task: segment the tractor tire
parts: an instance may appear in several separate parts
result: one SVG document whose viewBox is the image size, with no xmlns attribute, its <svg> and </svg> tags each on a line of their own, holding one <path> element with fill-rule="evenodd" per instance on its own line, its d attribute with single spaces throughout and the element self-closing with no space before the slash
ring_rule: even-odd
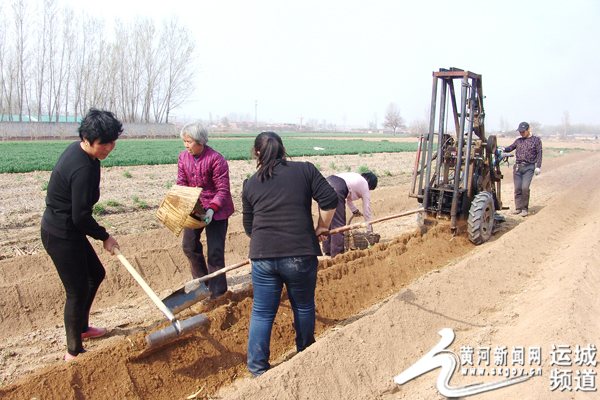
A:
<svg viewBox="0 0 600 400">
<path fill-rule="evenodd" d="M 494 199 L 492 194 L 484 191 L 477 194 L 472 201 L 468 218 L 468 236 L 470 241 L 476 245 L 478 245 L 488 241 L 491 236 L 494 226 L 494 213 L 495 215 Z"/>
</svg>

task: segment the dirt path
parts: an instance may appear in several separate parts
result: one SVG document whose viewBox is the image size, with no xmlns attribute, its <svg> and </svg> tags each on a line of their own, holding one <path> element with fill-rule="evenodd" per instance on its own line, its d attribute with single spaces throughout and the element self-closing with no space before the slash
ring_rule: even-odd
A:
<svg viewBox="0 0 600 400">
<path fill-rule="evenodd" d="M 476 248 L 463 236 L 453 237 L 443 224 L 420 237 L 413 217 L 380 224 L 375 231 L 382 235 L 382 243 L 369 250 L 354 252 L 321 262 L 317 290 L 317 343 L 299 355 L 292 354 L 294 333 L 287 301 L 280 308 L 273 335 L 272 360 L 277 366 L 257 380 L 250 380 L 245 365 L 245 349 L 252 298 L 247 267 L 228 274 L 231 293 L 215 302 L 195 306 L 182 315 L 207 312 L 211 323 L 192 335 L 152 353 L 142 353 L 144 334 L 161 323 L 159 313 L 116 260 L 101 254 L 108 273 L 93 311 L 92 322 L 109 327 L 110 336 L 86 343 L 87 353 L 73 365 L 60 361 L 65 349 L 62 322 L 62 288 L 50 261 L 43 252 L 0 260 L 0 317 L 2 398 L 79 399 L 183 399 L 197 392 L 197 398 L 367 399 L 380 398 L 439 398 L 435 383 L 439 369 L 398 387 L 392 378 L 413 364 L 439 341 L 438 330 L 449 326 L 457 335 L 451 350 L 460 355 L 460 346 L 542 346 L 542 377 L 480 396 L 484 398 L 591 398 L 589 393 L 550 391 L 550 346 L 597 344 L 599 302 L 593 291 L 600 281 L 598 238 L 600 215 L 594 204 L 600 199 L 600 183 L 594 172 L 600 167 L 600 154 L 589 152 L 547 159 L 532 187 L 532 215 L 526 219 L 510 216 L 490 242 Z M 189 272 L 181 253 L 179 239 L 160 226 L 151 226 L 154 204 L 148 195 L 148 208 L 131 211 L 136 193 L 150 193 L 154 186 L 156 200 L 164 195 L 172 166 L 158 172 L 147 172 L 147 180 L 120 198 L 126 211 L 115 210 L 102 218 L 121 234 L 118 239 L 126 256 L 142 272 L 150 285 L 163 297 L 189 280 Z M 354 165 L 371 165 L 381 174 L 381 187 L 372 193 L 375 219 L 417 207 L 416 200 L 407 197 L 412 155 L 376 155 L 353 159 Z M 228 265 L 246 257 L 248 241 L 242 230 L 239 214 L 230 219 Z M 504 205 L 512 206 L 511 174 L 507 172 L 504 187 Z M 321 158 L 322 167 L 350 165 L 350 159 Z M 240 182 L 254 167 L 242 162 L 234 167 Z M 34 243 L 36 224 L 25 222 L 20 231 Z M 472 383 L 483 379 L 455 376 L 452 385 Z M 115 182 L 124 170 L 113 169 L 102 176 Z M 20 219 L 23 213 L 2 211 L 0 218 Z M 10 249 L 10 235 L 18 231 L 17 226 L 6 232 L 4 249 Z M 119 195 L 102 186 L 103 199 Z M 23 176 L 21 181 L 36 183 L 36 176 Z M 131 180 L 112 184 L 125 190 Z M 147 220 L 146 232 L 133 231 Z M 34 252 L 35 244 L 21 250 Z M 36 214 L 32 204 L 26 211 Z M 0 192 L 7 186 L 0 180 Z"/>
</svg>

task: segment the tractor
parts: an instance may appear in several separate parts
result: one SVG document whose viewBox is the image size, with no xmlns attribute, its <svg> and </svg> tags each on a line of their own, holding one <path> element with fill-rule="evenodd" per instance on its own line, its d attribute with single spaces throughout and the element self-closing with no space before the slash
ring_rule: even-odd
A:
<svg viewBox="0 0 600 400">
<path fill-rule="evenodd" d="M 485 112 L 483 103 L 482 76 L 456 67 L 433 72 L 433 83 L 429 125 L 429 132 L 420 136 L 409 195 L 417 199 L 424 209 L 422 215 L 424 225 L 434 223 L 441 219 L 449 219 L 453 234 L 457 234 L 459 221 L 466 221 L 468 236 L 471 242 L 477 245 L 486 242 L 494 231 L 495 223 L 503 221 L 505 217 L 495 212 L 502 209 L 501 190 L 501 175 L 500 164 L 508 159 L 497 146 L 496 136 L 485 134 Z M 460 81 L 460 102 L 457 101 L 457 86 Z"/>
</svg>

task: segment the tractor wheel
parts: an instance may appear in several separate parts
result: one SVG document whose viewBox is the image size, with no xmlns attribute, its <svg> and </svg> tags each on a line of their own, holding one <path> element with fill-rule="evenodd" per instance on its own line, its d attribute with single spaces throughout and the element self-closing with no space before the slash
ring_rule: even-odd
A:
<svg viewBox="0 0 600 400">
<path fill-rule="evenodd" d="M 479 192 L 474 198 L 469 211 L 468 224 L 468 232 L 469 240 L 477 245 L 484 243 L 490 238 L 494 225 L 494 216 L 495 212 L 494 201 L 492 194 L 488 192 Z"/>
<path fill-rule="evenodd" d="M 496 151 L 497 147 L 497 138 L 495 135 L 491 135 L 488 139 L 486 146 L 487 154 L 493 157 Z"/>
</svg>

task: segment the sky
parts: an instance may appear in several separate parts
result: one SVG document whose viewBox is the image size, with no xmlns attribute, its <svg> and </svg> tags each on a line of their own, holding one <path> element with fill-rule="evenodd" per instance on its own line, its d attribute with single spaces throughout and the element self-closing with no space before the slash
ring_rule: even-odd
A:
<svg viewBox="0 0 600 400">
<path fill-rule="evenodd" d="M 76 9 L 102 15 L 109 21 L 117 17 L 127 21 L 137 15 L 154 18 L 157 22 L 175 14 L 194 34 L 197 52 L 196 90 L 187 103 L 175 112 L 180 122 L 239 113 L 268 123 L 305 123 L 310 119 L 345 126 L 366 126 L 375 119 L 382 127 L 386 109 L 391 102 L 397 104 L 407 124 L 419 119 L 427 120 L 431 101 L 432 73 L 442 68 L 456 67 L 482 75 L 487 130 L 500 129 L 501 119 L 516 129 L 520 121 L 535 121 L 545 125 L 561 125 L 567 112 L 571 124 L 600 124 L 600 0 L 505 0 L 501 1 L 467 0 L 372 0 L 368 1 L 288 0 L 147 0 L 143 3 L 118 0 L 62 0 Z"/>
</svg>

